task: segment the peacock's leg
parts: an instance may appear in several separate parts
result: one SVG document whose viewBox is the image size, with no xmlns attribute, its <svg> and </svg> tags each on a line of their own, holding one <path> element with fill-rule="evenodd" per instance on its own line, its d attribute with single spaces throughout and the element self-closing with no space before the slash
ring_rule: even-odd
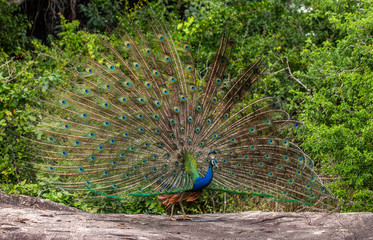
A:
<svg viewBox="0 0 373 240">
<path fill-rule="evenodd" d="M 182 203 L 182 201 L 179 201 L 180 206 L 183 214 L 183 220 L 193 220 L 193 218 L 186 216 Z"/>
<path fill-rule="evenodd" d="M 171 213 L 169 219 L 174 221 L 177 219 L 173 218 L 174 208 L 175 203 L 173 203 L 171 207 Z"/>
</svg>

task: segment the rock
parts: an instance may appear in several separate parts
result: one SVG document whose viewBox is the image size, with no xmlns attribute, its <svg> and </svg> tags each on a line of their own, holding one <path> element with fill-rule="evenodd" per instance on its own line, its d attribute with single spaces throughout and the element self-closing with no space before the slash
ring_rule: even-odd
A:
<svg viewBox="0 0 373 240">
<path fill-rule="evenodd" d="M 325 239 L 329 240 L 336 239 L 373 239 L 373 213 L 323 213 L 305 212 L 297 213 L 275 212 L 261 212 L 257 211 L 225 214 L 210 214 L 192 215 L 194 221 L 171 221 L 165 216 L 151 215 L 101 214 L 88 213 L 43 199 L 24 196 L 8 195 L 0 192 L 0 239 L 93 239 L 221 239 Z"/>
</svg>

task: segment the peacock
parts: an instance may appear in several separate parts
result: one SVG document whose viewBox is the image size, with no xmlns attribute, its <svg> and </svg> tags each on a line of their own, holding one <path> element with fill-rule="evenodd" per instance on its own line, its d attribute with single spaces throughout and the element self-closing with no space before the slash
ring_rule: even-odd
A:
<svg viewBox="0 0 373 240">
<path fill-rule="evenodd" d="M 303 123 L 291 119 L 286 111 L 281 110 L 278 97 L 270 97 L 254 100 L 247 97 L 265 70 L 260 58 L 234 78 L 226 79 L 226 71 L 230 58 L 234 41 L 230 39 L 228 31 L 224 31 L 204 78 L 200 78 L 192 56 L 193 50 L 190 44 L 173 40 L 171 31 L 155 19 L 149 23 L 149 29 L 146 33 L 134 24 L 118 30 L 119 44 L 101 36 L 98 60 L 82 56 L 71 58 L 65 69 L 69 77 L 64 80 L 67 84 L 53 86 L 54 91 L 49 98 L 37 99 L 39 105 L 43 105 L 45 110 L 40 111 L 37 126 L 38 136 L 30 139 L 29 163 L 40 173 L 59 176 L 54 185 L 73 191 L 88 191 L 100 195 L 117 198 L 125 195 L 158 197 L 166 206 L 171 206 L 170 219 L 173 219 L 174 205 L 179 204 L 183 214 L 183 219 L 187 219 L 182 203 L 196 200 L 205 189 L 229 193 L 265 197 L 277 202 L 290 202 L 313 209 L 326 209 L 334 199 L 332 192 L 324 185 L 313 169 L 315 164 L 297 145 L 286 137 L 301 127 Z"/>
</svg>

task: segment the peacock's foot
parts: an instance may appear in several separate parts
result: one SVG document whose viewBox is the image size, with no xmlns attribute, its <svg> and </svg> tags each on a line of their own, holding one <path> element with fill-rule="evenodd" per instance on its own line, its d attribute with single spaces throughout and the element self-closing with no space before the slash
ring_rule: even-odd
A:
<svg viewBox="0 0 373 240">
<path fill-rule="evenodd" d="M 173 217 L 169 217 L 169 220 L 176 221 L 177 219 Z"/>
<path fill-rule="evenodd" d="M 187 216 L 183 216 L 183 220 L 193 220 L 193 218 Z"/>
</svg>

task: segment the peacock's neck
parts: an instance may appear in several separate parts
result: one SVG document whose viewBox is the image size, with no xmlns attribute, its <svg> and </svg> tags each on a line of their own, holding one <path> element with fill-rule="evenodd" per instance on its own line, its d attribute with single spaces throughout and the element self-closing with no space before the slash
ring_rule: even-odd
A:
<svg viewBox="0 0 373 240">
<path fill-rule="evenodd" d="M 213 166 L 211 162 L 210 162 L 208 171 L 204 177 L 200 177 L 195 180 L 194 182 L 192 191 L 199 191 L 206 187 L 212 182 L 213 178 Z"/>
<path fill-rule="evenodd" d="M 200 177 L 198 170 L 198 165 L 193 155 L 189 153 L 187 153 L 183 155 L 185 170 L 191 177 L 193 181 L 193 189 L 190 191 L 199 191 L 208 186 L 211 182 L 213 178 L 213 166 L 211 162 L 210 162 L 208 171 L 204 177 Z"/>
</svg>

